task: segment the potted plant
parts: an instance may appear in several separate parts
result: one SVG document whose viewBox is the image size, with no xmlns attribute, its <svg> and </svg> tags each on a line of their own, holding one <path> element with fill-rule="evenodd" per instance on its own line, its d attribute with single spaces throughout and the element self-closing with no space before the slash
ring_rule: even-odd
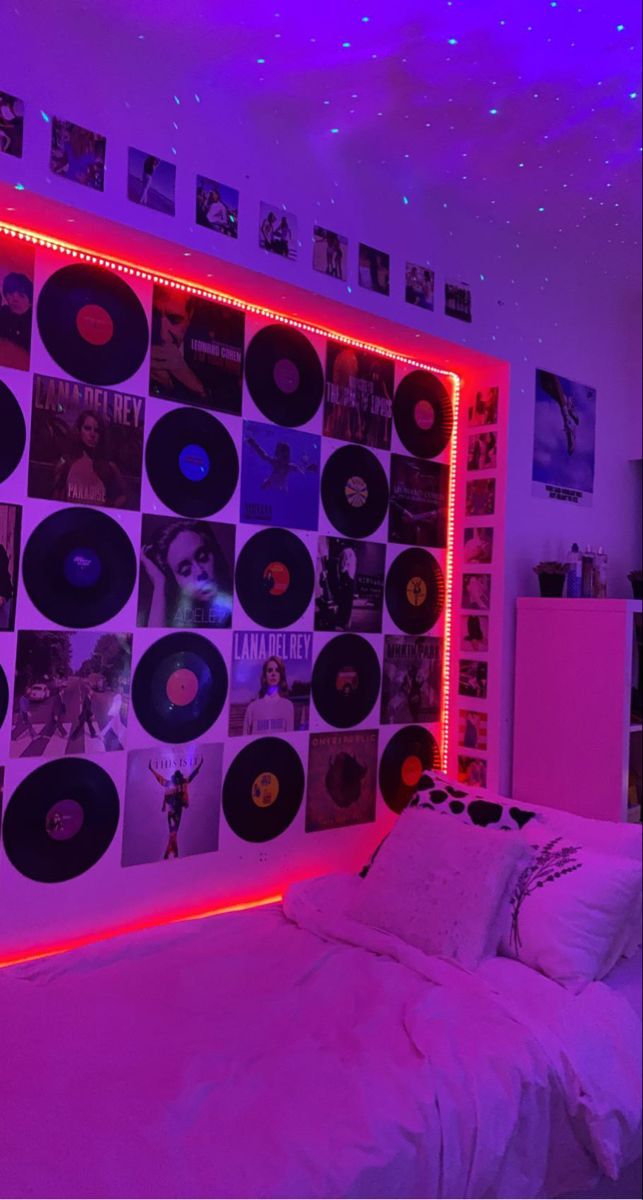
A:
<svg viewBox="0 0 643 1200">
<path fill-rule="evenodd" d="M 632 587 L 633 597 L 636 599 L 643 599 L 643 570 L 633 570 L 627 575 Z"/>
<path fill-rule="evenodd" d="M 556 561 L 544 561 L 539 563 L 533 568 L 538 577 L 541 596 L 546 597 L 562 597 L 567 573 L 569 568 L 569 564 Z"/>
</svg>

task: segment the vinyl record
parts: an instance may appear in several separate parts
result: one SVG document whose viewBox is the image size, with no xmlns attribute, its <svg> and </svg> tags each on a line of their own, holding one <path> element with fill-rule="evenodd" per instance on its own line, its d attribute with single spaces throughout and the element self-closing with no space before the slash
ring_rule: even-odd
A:
<svg viewBox="0 0 643 1200">
<path fill-rule="evenodd" d="M 278 837 L 290 826 L 300 807 L 304 792 L 304 768 L 297 752 L 287 741 L 274 737 L 262 737 L 245 746 L 230 765 L 223 785 L 222 800 L 223 811 L 230 828 L 241 838 L 249 842 L 262 843 Z"/>
<path fill-rule="evenodd" d="M 100 511 L 80 507 L 61 509 L 44 519 L 33 531 L 25 547 L 23 558 L 23 576 L 26 589 L 33 603 L 46 618 L 60 625 L 76 629 L 93 627 L 108 621 L 121 610 L 131 595 L 136 579 L 137 561 L 129 537 L 116 521 Z"/>
<path fill-rule="evenodd" d="M 1 666 L 0 667 L 0 728 L 2 727 L 8 710 L 9 694 L 8 686 L 5 674 Z"/>
<path fill-rule="evenodd" d="M 328 518 L 339 532 L 349 537 L 364 538 L 371 536 L 379 527 L 387 514 L 389 497 L 389 490 L 386 474 L 379 460 L 369 450 L 360 446 L 346 445 L 333 452 L 327 461 L 322 474 L 321 491 L 323 505 Z"/>
<path fill-rule="evenodd" d="M 380 686 L 381 671 L 377 653 L 365 638 L 354 634 L 343 634 L 328 641 L 318 655 L 313 668 L 312 683 L 312 694 L 316 708 L 323 720 L 337 728 L 349 728 L 364 721 L 378 700 Z"/>
<path fill-rule="evenodd" d="M 114 782 L 104 769 L 86 758 L 65 758 L 46 763 L 27 776 L 16 788 L 7 807 L 3 824 L 3 841 L 8 858 L 20 873 L 36 882 L 57 883 L 77 877 L 95 865 L 106 852 L 115 834 L 119 817 L 119 797 Z"/>
<path fill-rule="evenodd" d="M 144 652 L 135 670 L 132 683 L 132 701 L 138 721 L 153 738 L 165 743 L 184 743 L 203 736 L 219 717 L 226 699 L 228 683 L 227 671 L 220 651 L 202 635 L 190 632 L 177 632 L 161 638 Z"/>
<path fill-rule="evenodd" d="M 285 628 L 301 618 L 312 600 L 314 584 L 314 569 L 311 557 L 304 543 L 292 531 L 281 529 L 265 529 L 253 535 L 242 549 L 237 559 L 235 581 L 237 595 L 247 615 L 257 624 L 270 629 Z"/>
<path fill-rule="evenodd" d="M 37 318 L 40 335 L 49 354 L 63 371 L 87 383 L 110 386 L 128 379 L 139 369 L 145 359 L 149 342 L 149 329 L 146 315 L 140 300 L 121 276 L 106 268 L 81 263 L 67 266 L 55 272 L 42 286 L 37 307 Z"/>
<path fill-rule="evenodd" d="M 187 517 L 204 518 L 217 512 L 228 503 L 234 493 L 239 478 L 239 464 L 237 452 L 232 438 L 222 423 L 215 417 L 199 409 L 177 408 L 165 414 L 153 427 L 147 441 L 146 452 L 146 468 L 152 487 L 161 501 L 173 511 Z"/>
<path fill-rule="evenodd" d="M 395 393 L 393 404 L 393 417 L 396 430 L 400 439 L 409 452 L 418 457 L 433 458 L 440 454 L 449 443 L 453 428 L 453 409 L 449 394 L 441 379 L 427 371 L 417 370 L 405 376 L 401 381 Z"/>
<path fill-rule="evenodd" d="M 404 551 L 394 559 L 388 573 L 385 586 L 386 604 L 390 615 L 399 629 L 408 634 L 422 634 L 431 629 L 442 612 L 445 598 L 445 586 L 443 574 L 437 561 L 426 549 L 411 548 Z"/>
<path fill-rule="evenodd" d="M 21 459 L 26 443 L 26 430 L 24 418 L 18 401 L 8 387 L 0 380 L 0 483 L 4 482 L 14 471 Z"/>
<path fill-rule="evenodd" d="M 323 397 L 324 385 L 323 369 L 316 351 L 308 339 L 297 329 L 276 324 L 262 328 L 252 340 L 247 349 L 245 369 L 247 386 L 257 407 L 273 423 L 293 428 L 305 424 L 317 413 Z"/>
<path fill-rule="evenodd" d="M 402 728 L 390 739 L 382 755 L 379 772 L 380 789 L 386 803 L 394 812 L 399 813 L 405 808 L 419 788 L 424 772 L 440 767 L 440 758 L 438 746 L 434 738 L 428 730 L 418 725 L 410 725 Z"/>
</svg>

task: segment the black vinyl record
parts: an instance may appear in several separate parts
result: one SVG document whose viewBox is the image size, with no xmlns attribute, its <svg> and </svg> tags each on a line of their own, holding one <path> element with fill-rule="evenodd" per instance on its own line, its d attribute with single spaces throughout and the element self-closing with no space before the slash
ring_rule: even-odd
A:
<svg viewBox="0 0 643 1200">
<path fill-rule="evenodd" d="M 367 449 L 360 446 L 347 445 L 333 452 L 327 461 L 322 474 L 321 491 L 322 501 L 327 517 L 338 531 L 348 537 L 367 538 L 376 532 L 388 512 L 389 490 L 386 474 L 379 460 Z"/>
<path fill-rule="evenodd" d="M 332 639 L 322 648 L 315 661 L 312 677 L 312 693 L 315 705 L 323 720 L 337 728 L 349 728 L 364 721 L 376 703 L 379 693 L 381 678 L 381 670 L 377 653 L 365 638 L 354 634 L 343 634 Z"/>
<path fill-rule="evenodd" d="M 7 713 L 9 698 L 9 691 L 5 673 L 0 665 L 0 727 L 1 729 Z"/>
<path fill-rule="evenodd" d="M 272 629 L 285 628 L 301 618 L 312 600 L 314 585 L 314 568 L 308 549 L 296 535 L 288 530 L 271 528 L 258 532 L 247 541 L 237 559 L 235 578 L 236 591 L 243 608 L 251 620 L 264 627 Z"/>
<path fill-rule="evenodd" d="M 177 408 L 165 414 L 153 427 L 147 441 L 146 452 L 146 468 L 152 487 L 161 501 L 175 512 L 187 517 L 204 518 L 217 512 L 226 505 L 234 493 L 239 478 L 239 464 L 237 452 L 232 438 L 220 420 L 204 411 L 190 408 Z"/>
<path fill-rule="evenodd" d="M 386 803 L 394 812 L 399 813 L 406 807 L 411 799 L 417 792 L 425 772 L 440 767 L 440 758 L 438 746 L 432 734 L 422 726 L 410 725 L 402 728 L 390 739 L 382 755 L 379 772 L 380 789 Z"/>
<path fill-rule="evenodd" d="M 205 636 L 190 632 L 177 632 L 161 638 L 144 652 L 135 670 L 132 683 L 132 701 L 138 721 L 153 738 L 166 743 L 184 743 L 203 736 L 219 717 L 226 699 L 228 684 L 227 668 L 219 651 Z"/>
<path fill-rule="evenodd" d="M 416 370 L 405 376 L 401 381 L 395 393 L 393 404 L 393 417 L 396 430 L 400 439 L 409 452 L 418 457 L 434 458 L 446 448 L 452 435 L 453 425 L 453 409 L 449 394 L 441 379 L 428 371 Z"/>
<path fill-rule="evenodd" d="M 24 418 L 18 401 L 8 387 L 0 380 L 0 483 L 4 482 L 14 471 L 21 459 L 26 443 L 26 430 Z"/>
<path fill-rule="evenodd" d="M 110 269 L 81 263 L 64 267 L 54 273 L 42 286 L 37 307 L 37 320 L 41 338 L 49 354 L 63 371 L 87 383 L 112 386 L 130 378 L 143 364 L 149 343 L 149 328 L 144 308 L 135 293 L 122 277 Z"/>
<path fill-rule="evenodd" d="M 23 558 L 23 576 L 26 589 L 33 603 L 47 619 L 69 628 L 87 628 L 99 625 L 111 619 L 121 610 L 131 595 L 136 579 L 137 562 L 135 553 L 127 534 L 115 520 L 100 511 L 79 507 L 61 509 L 44 519 L 33 531 L 25 547 Z"/>
<path fill-rule="evenodd" d="M 293 428 L 305 424 L 317 413 L 323 397 L 324 385 L 323 369 L 315 348 L 303 334 L 295 328 L 274 324 L 261 329 L 252 340 L 247 348 L 245 369 L 247 386 L 257 407 L 273 423 Z"/>
<path fill-rule="evenodd" d="M 404 551 L 394 559 L 388 573 L 385 586 L 386 604 L 390 615 L 399 629 L 408 634 L 423 634 L 433 627 L 443 609 L 445 598 L 445 586 L 443 574 L 437 561 L 426 549 L 411 548 Z"/>
<path fill-rule="evenodd" d="M 16 788 L 7 807 L 3 824 L 3 841 L 8 858 L 20 873 L 36 882 L 57 883 L 77 877 L 95 865 L 106 852 L 115 834 L 119 817 L 119 796 L 114 782 L 104 769 L 86 758 L 64 758 L 48 762 L 31 773 Z"/>
<path fill-rule="evenodd" d="M 240 837 L 249 842 L 262 843 L 278 837 L 290 826 L 301 805 L 304 792 L 304 769 L 298 753 L 287 741 L 274 737 L 262 737 L 244 747 L 230 765 L 223 785 L 222 798 L 223 811 L 230 828 Z"/>
</svg>

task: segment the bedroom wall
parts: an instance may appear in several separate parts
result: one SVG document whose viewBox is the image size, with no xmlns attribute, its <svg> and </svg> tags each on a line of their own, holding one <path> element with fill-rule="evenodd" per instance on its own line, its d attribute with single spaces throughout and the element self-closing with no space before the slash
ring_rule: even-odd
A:
<svg viewBox="0 0 643 1200">
<path fill-rule="evenodd" d="M 28 105 L 25 157 L 20 162 L 0 155 L 0 179 L 184 244 L 188 251 L 204 250 L 348 305 L 508 360 L 511 370 L 505 577 L 501 790 L 508 791 L 511 777 L 511 694 L 514 600 L 517 595 L 536 592 L 531 565 L 537 558 L 563 555 L 572 541 L 603 543 L 609 554 L 609 594 L 627 595 L 626 572 L 640 560 L 640 470 L 629 459 L 640 452 L 640 374 L 634 333 L 640 300 L 633 287 L 595 264 L 609 258 L 608 248 L 587 246 L 578 254 L 544 236 L 524 239 L 520 231 L 467 205 L 445 202 L 436 161 L 436 187 L 406 196 L 406 181 L 385 162 L 357 158 L 332 137 L 313 143 L 293 132 L 282 114 L 265 110 L 259 94 L 242 97 L 232 84 L 203 85 L 198 102 L 188 72 L 170 78 L 142 56 L 140 44 L 105 45 L 102 55 L 54 25 L 34 41 L 17 26 L 9 31 L 9 48 L 0 87 L 23 97 Z M 597 451 L 594 504 L 586 509 L 532 499 L 530 492 L 534 371 L 541 366 L 596 387 L 598 394 Z M 72 119 L 108 136 L 106 188 L 102 195 L 53 176 L 47 170 L 50 127 L 40 112 Z M 126 154 L 129 143 L 177 162 L 176 218 L 144 210 L 126 199 Z M 194 180 L 197 170 L 240 189 L 239 241 L 231 241 L 194 226 Z M 259 201 L 284 204 L 299 217 L 299 259 L 283 263 L 259 249 L 256 226 Z M 349 238 L 350 268 L 346 285 L 312 271 L 311 226 L 318 221 Z M 357 242 L 361 240 L 391 254 L 391 296 L 386 298 L 361 289 L 357 280 Z M 437 300 L 435 313 L 420 312 L 404 302 L 404 264 L 407 259 L 432 266 L 436 270 Z M 473 321 L 470 327 L 442 314 L 440 302 L 445 279 L 468 282 L 473 292 Z"/>
</svg>

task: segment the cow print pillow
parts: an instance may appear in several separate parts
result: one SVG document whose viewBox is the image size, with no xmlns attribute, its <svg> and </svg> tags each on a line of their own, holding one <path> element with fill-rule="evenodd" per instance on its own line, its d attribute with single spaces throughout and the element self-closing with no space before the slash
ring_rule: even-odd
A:
<svg viewBox="0 0 643 1200">
<path fill-rule="evenodd" d="M 410 800 L 409 807 L 425 808 L 454 815 L 466 823 L 506 830 L 518 831 L 536 817 L 536 813 L 519 807 L 510 800 L 490 799 L 477 795 L 459 784 L 451 782 L 447 777 L 438 772 L 433 771 L 424 775 L 419 783 L 417 794 Z"/>
</svg>

